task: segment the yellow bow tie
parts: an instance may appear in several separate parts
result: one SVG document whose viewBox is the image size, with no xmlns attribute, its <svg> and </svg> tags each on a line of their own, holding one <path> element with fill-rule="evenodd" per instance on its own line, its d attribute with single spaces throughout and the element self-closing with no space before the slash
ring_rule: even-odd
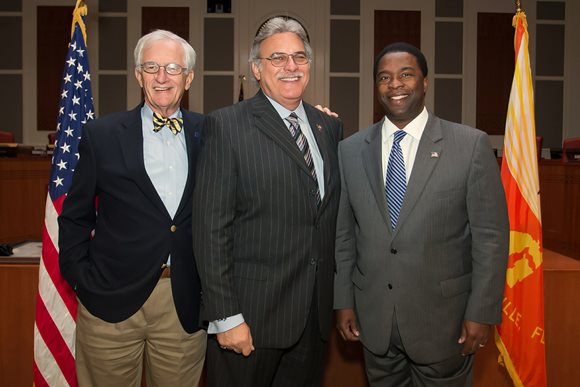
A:
<svg viewBox="0 0 580 387">
<path fill-rule="evenodd" d="M 153 115 L 154 132 L 158 132 L 163 126 L 167 126 L 171 130 L 174 135 L 182 131 L 183 118 L 170 118 L 164 117 L 154 112 Z"/>
</svg>

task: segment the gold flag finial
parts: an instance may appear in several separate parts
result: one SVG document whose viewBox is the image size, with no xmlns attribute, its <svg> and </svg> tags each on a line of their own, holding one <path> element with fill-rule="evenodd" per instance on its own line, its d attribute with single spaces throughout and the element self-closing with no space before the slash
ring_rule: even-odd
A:
<svg viewBox="0 0 580 387">
<path fill-rule="evenodd" d="M 516 13 L 518 13 L 522 11 L 521 6 L 521 1 L 519 0 L 515 0 L 516 9 Z"/>
<path fill-rule="evenodd" d="M 73 20 L 71 28 L 71 39 L 74 33 L 75 26 L 77 22 L 82 32 L 85 43 L 86 45 L 87 41 L 86 32 L 86 28 L 82 17 L 88 14 L 88 8 L 83 0 L 77 0 L 75 8 L 73 12 Z"/>
</svg>

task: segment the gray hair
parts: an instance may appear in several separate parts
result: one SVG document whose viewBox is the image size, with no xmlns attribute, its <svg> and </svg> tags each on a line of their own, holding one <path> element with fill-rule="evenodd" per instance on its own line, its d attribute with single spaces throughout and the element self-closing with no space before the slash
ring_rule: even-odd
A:
<svg viewBox="0 0 580 387">
<path fill-rule="evenodd" d="M 156 30 L 141 37 L 137 43 L 134 52 L 135 68 L 139 68 L 142 63 L 142 53 L 149 45 L 157 41 L 166 40 L 174 41 L 182 46 L 185 60 L 186 72 L 190 72 L 194 68 L 196 60 L 196 53 L 192 46 L 185 40 L 179 36 L 167 30 Z"/>
<path fill-rule="evenodd" d="M 306 54 L 309 59 L 312 60 L 312 49 L 309 43 L 308 36 L 302 25 L 294 19 L 282 17 L 274 17 L 265 22 L 261 27 L 254 39 L 250 53 L 249 62 L 253 62 L 257 67 L 261 69 L 260 52 L 260 48 L 263 41 L 272 36 L 278 33 L 290 32 L 296 34 L 302 41 L 304 45 Z"/>
</svg>

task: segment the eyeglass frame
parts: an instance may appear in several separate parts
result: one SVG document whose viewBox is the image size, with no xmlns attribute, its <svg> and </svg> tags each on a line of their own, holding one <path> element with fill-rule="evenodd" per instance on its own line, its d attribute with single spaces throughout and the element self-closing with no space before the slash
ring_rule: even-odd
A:
<svg viewBox="0 0 580 387">
<path fill-rule="evenodd" d="M 176 63 L 169 63 L 165 65 L 161 65 L 153 61 L 149 61 L 141 64 L 139 66 L 140 69 L 149 74 L 157 74 L 160 70 L 162 67 L 167 75 L 177 75 L 186 74 L 190 71 L 185 67 L 182 67 L 182 66 Z M 157 70 L 153 72 L 147 71 L 145 68 L 146 65 L 153 65 L 157 66 Z M 179 71 L 180 72 L 172 74 L 167 70 L 170 65 L 170 69 L 171 68 L 179 69 Z"/>
<path fill-rule="evenodd" d="M 283 67 L 287 65 L 291 56 L 295 64 L 299 66 L 301 65 L 305 65 L 311 62 L 311 60 L 306 53 L 307 52 L 299 51 L 291 54 L 280 52 L 276 52 L 272 53 L 269 57 L 259 58 L 257 59 L 269 60 L 273 67 Z M 303 56 L 306 61 L 304 63 L 300 63 L 296 62 L 296 56 Z M 283 59 L 281 58 L 286 58 L 283 63 L 277 65 L 272 61 Z"/>
</svg>

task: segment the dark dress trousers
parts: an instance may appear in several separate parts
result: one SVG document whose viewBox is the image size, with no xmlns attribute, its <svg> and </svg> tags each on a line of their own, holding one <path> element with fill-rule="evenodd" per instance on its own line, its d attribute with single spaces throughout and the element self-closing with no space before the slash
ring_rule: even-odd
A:
<svg viewBox="0 0 580 387">
<path fill-rule="evenodd" d="M 123 321 L 138 311 L 148 298 L 159 280 L 162 265 L 171 254 L 171 281 L 173 298 L 179 319 L 185 331 L 191 333 L 199 329 L 200 284 L 192 248 L 192 218 L 191 213 L 196 161 L 200 146 L 202 115 L 182 110 L 188 157 L 189 171 L 183 195 L 175 216 L 171 218 L 147 174 L 144 164 L 141 105 L 131 111 L 112 114 L 86 124 L 79 145 L 80 158 L 73 178 L 73 182 L 59 219 L 59 262 L 62 275 L 71 284 L 83 305 L 94 315 L 108 322 Z"/>
</svg>

